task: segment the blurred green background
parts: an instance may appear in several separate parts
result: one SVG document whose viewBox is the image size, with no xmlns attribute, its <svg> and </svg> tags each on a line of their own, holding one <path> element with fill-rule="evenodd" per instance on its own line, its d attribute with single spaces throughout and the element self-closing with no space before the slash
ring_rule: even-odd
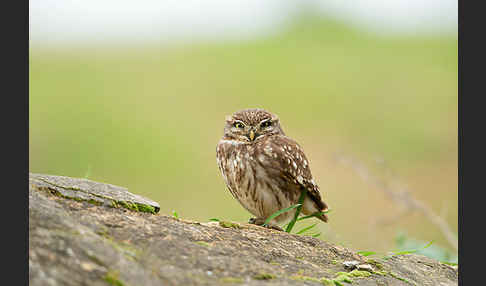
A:
<svg viewBox="0 0 486 286">
<path fill-rule="evenodd" d="M 430 241 L 454 257 L 457 253 L 447 242 L 438 228 L 417 211 L 384 225 L 379 222 L 400 215 L 402 205 L 391 200 L 378 188 L 366 181 L 351 167 L 336 160 L 337 154 L 361 161 L 370 173 L 400 190 L 404 188 L 442 217 L 457 234 L 457 223 L 457 35 L 403 35 L 381 36 L 321 18 L 306 17 L 273 34 L 239 41 L 219 41 L 166 45 L 71 47 L 67 49 L 32 46 L 30 50 L 29 151 L 31 172 L 80 177 L 127 187 L 130 192 L 146 196 L 160 203 L 161 213 L 171 215 L 175 210 L 181 218 L 204 221 L 214 218 L 246 222 L 250 216 L 227 191 L 216 164 L 215 147 L 222 134 L 225 116 L 243 108 L 260 107 L 278 114 L 287 134 L 298 141 L 308 156 L 313 173 L 331 210 L 329 224 L 318 223 L 320 238 L 358 250 L 385 252 L 397 250 L 397 234 L 405 231 L 409 237 L 425 243 Z M 391 171 L 396 175 L 392 179 L 387 175 Z"/>
</svg>

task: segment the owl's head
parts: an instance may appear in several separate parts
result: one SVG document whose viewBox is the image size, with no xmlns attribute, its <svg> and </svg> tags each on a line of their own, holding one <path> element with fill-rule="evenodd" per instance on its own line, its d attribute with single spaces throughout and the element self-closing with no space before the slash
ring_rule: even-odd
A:
<svg viewBox="0 0 486 286">
<path fill-rule="evenodd" d="M 255 142 L 267 136 L 278 134 L 285 135 L 281 127 L 277 116 L 263 109 L 245 109 L 236 112 L 231 115 L 226 117 L 224 130 L 224 139 L 235 140 L 243 142 Z"/>
</svg>

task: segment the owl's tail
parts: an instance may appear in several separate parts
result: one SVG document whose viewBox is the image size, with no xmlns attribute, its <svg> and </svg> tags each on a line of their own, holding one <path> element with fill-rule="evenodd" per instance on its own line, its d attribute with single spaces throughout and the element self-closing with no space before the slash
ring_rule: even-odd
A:
<svg viewBox="0 0 486 286">
<path fill-rule="evenodd" d="M 328 222 L 328 218 L 327 214 L 322 214 L 319 216 L 315 216 L 319 219 L 322 220 L 322 221 L 327 223 Z M 322 212 L 326 211 L 328 210 L 327 208 L 321 211 Z"/>
<path fill-rule="evenodd" d="M 306 215 L 314 215 L 314 216 L 322 221 L 327 223 L 329 219 L 326 213 L 322 213 L 322 212 L 326 212 L 328 211 L 328 207 L 326 203 L 319 198 L 317 202 L 311 198 L 307 197 L 306 198 L 303 207 L 303 214 Z M 315 215 L 318 214 L 321 213 L 320 215 Z"/>
<path fill-rule="evenodd" d="M 319 200 L 320 203 L 317 208 L 321 210 L 315 213 L 318 213 L 326 212 L 328 211 L 328 207 L 326 203 L 322 200 Z M 324 213 L 322 214 L 314 216 L 316 217 L 322 221 L 327 223 L 328 221 L 328 217 L 326 213 Z"/>
</svg>

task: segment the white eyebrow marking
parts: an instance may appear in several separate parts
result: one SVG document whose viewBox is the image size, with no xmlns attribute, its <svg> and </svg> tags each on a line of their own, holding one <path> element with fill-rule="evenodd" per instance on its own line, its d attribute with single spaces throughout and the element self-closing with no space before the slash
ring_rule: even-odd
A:
<svg viewBox="0 0 486 286">
<path fill-rule="evenodd" d="M 244 126 L 246 126 L 246 125 L 243 121 L 235 119 L 234 122 L 235 123 L 240 123 Z"/>
<path fill-rule="evenodd" d="M 234 140 L 229 140 L 223 139 L 219 142 L 226 144 L 236 145 L 245 144 L 245 142 L 238 141 Z"/>
<path fill-rule="evenodd" d="M 263 124 L 264 122 L 271 121 L 271 118 L 266 118 L 268 119 L 264 119 L 258 123 L 260 124 L 259 125 Z"/>
</svg>

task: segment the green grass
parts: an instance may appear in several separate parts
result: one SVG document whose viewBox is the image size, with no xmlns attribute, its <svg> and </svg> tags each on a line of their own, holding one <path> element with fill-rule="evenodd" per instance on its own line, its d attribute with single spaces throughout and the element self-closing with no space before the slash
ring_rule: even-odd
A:
<svg viewBox="0 0 486 286">
<path fill-rule="evenodd" d="M 416 238 L 411 237 L 403 232 L 399 232 L 395 238 L 395 247 L 397 250 L 391 255 L 414 253 L 426 256 L 437 260 L 447 264 L 453 265 L 457 265 L 458 261 L 458 257 L 457 252 L 451 251 L 439 245 L 432 241 L 428 242 L 420 240 Z"/>
<path fill-rule="evenodd" d="M 272 220 L 281 214 L 295 209 L 294 217 L 287 223 L 285 227 L 285 231 L 289 233 L 291 232 L 296 222 L 302 220 L 318 216 L 325 213 L 328 213 L 328 211 L 322 212 L 318 212 L 314 214 L 302 217 L 299 217 L 301 213 L 302 208 L 306 195 L 307 191 L 303 190 L 298 200 L 298 203 L 289 207 L 279 210 L 271 215 L 265 220 L 264 225 L 269 225 L 270 221 Z M 318 224 L 314 224 L 304 228 L 297 232 L 297 234 L 302 234 L 315 227 Z M 312 236 L 316 237 L 320 235 L 320 233 L 312 235 Z"/>
<path fill-rule="evenodd" d="M 363 256 L 368 256 L 376 254 L 376 252 L 372 251 L 357 251 L 357 253 Z"/>
<path fill-rule="evenodd" d="M 307 193 L 307 189 L 303 189 L 299 198 L 298 201 L 297 207 L 293 218 L 288 224 L 285 230 L 286 232 L 290 233 L 298 218 L 301 212 L 304 202 Z"/>
<path fill-rule="evenodd" d="M 296 213 L 300 212 L 300 208 L 302 205 L 302 203 L 297 203 L 299 204 L 293 205 L 291 206 L 280 210 L 276 212 L 271 215 L 265 220 L 264 225 L 265 226 L 269 225 L 270 221 L 281 214 L 285 213 L 286 212 L 290 211 L 296 208 L 298 208 L 297 209 Z M 286 231 L 289 232 L 291 231 Z"/>
<path fill-rule="evenodd" d="M 358 237 L 368 237 L 368 223 L 359 219 L 377 217 L 386 213 L 390 203 L 370 193 L 355 174 L 332 164 L 332 154 L 340 150 L 371 162 L 376 157 L 384 158 L 408 182 L 417 184 L 417 193 L 435 209 L 448 206 L 448 222 L 457 228 L 457 39 L 452 37 L 427 37 L 387 38 L 370 35 L 327 20 L 309 19 L 271 36 L 247 41 L 196 44 L 166 47 L 161 46 L 80 48 L 50 50 L 42 47 L 30 46 L 29 69 L 29 168 L 31 172 L 79 177 L 88 176 L 92 180 L 128 187 L 130 192 L 149 197 L 160 204 L 162 214 L 170 214 L 175 208 L 188 219 L 201 220 L 214 217 L 226 217 L 232 221 L 247 221 L 249 215 L 228 192 L 216 166 L 215 146 L 222 134 L 224 116 L 242 108 L 263 107 L 278 114 L 286 133 L 297 140 L 309 158 L 313 174 L 320 185 L 327 203 L 338 212 L 329 219 L 333 231 L 360 249 L 382 249 L 391 247 L 375 240 L 367 241 Z M 437 230 L 417 219 L 406 221 L 401 225 L 423 240 L 442 242 Z M 392 241 L 394 232 L 380 229 L 375 233 L 385 241 Z M 330 230 L 320 223 L 316 228 L 323 233 Z"/>
<path fill-rule="evenodd" d="M 299 217 L 301 213 L 302 208 L 307 192 L 306 190 L 303 190 L 298 200 L 298 203 L 289 207 L 279 210 L 274 213 L 267 218 L 264 223 L 264 226 L 269 225 L 272 220 L 281 214 L 292 210 L 296 208 L 293 218 L 284 226 L 287 233 L 291 233 L 291 232 L 297 221 L 300 221 L 306 219 L 312 218 L 318 216 L 322 214 L 328 213 L 328 211 L 322 212 L 317 212 L 317 213 L 301 217 Z M 298 231 L 296 234 L 303 234 L 314 228 L 318 224 L 316 223 L 309 226 L 307 226 Z M 315 234 L 310 234 L 311 236 L 316 237 L 320 236 L 320 232 Z"/>
<path fill-rule="evenodd" d="M 109 285 L 118 286 L 125 286 L 126 284 L 122 282 L 119 278 L 119 273 L 118 271 L 110 270 L 103 276 L 103 280 L 109 284 Z"/>
<path fill-rule="evenodd" d="M 383 258 L 386 259 L 388 259 L 393 257 L 395 256 L 407 254 L 411 254 L 416 253 L 429 247 L 432 245 L 433 241 L 431 241 L 424 246 L 420 248 L 416 249 L 405 250 L 394 252 L 390 255 Z"/>
<path fill-rule="evenodd" d="M 446 264 L 454 266 L 458 264 L 458 260 L 457 253 L 455 254 L 451 251 L 445 248 L 438 245 L 433 245 L 435 241 L 431 241 L 427 243 L 410 237 L 401 231 L 395 238 L 395 247 L 396 251 L 392 251 L 392 252 L 386 255 L 382 253 L 375 251 L 357 251 L 357 253 L 363 256 L 381 255 L 383 260 L 389 259 L 395 256 L 407 254 L 418 254 L 426 256 L 434 259 Z"/>
<path fill-rule="evenodd" d="M 297 232 L 295 233 L 298 234 L 302 234 L 308 231 L 313 228 L 318 224 L 316 223 L 314 224 L 313 224 L 309 226 L 303 228 Z"/>
<path fill-rule="evenodd" d="M 86 172 L 84 176 L 85 179 L 88 179 L 90 177 L 91 173 L 91 165 L 88 165 L 87 171 Z"/>
</svg>

